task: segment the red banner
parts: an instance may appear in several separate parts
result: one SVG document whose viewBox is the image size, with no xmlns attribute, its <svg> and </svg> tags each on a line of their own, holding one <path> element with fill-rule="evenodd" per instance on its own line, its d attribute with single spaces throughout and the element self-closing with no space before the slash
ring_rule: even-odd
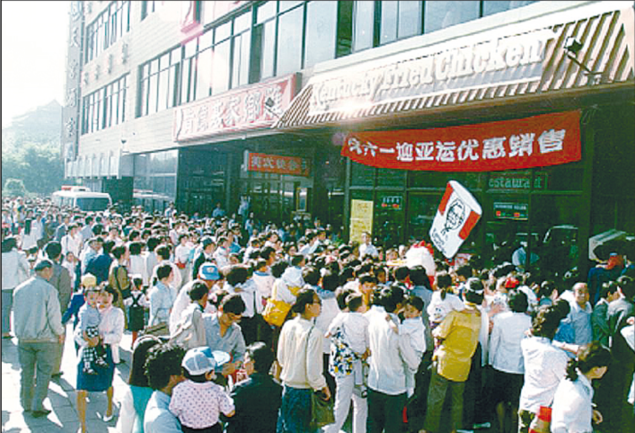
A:
<svg viewBox="0 0 635 433">
<path fill-rule="evenodd" d="M 302 176 L 310 176 L 309 160 L 298 157 L 293 157 L 256 153 L 249 153 L 248 158 L 248 171 L 266 172 Z"/>
<path fill-rule="evenodd" d="M 347 135 L 341 154 L 356 162 L 374 167 L 426 171 L 472 172 L 495 171 L 557 165 L 581 160 L 580 119 L 580 111 L 568 112 L 542 115 L 521 119 L 452 127 L 421 130 L 404 130 L 352 133 Z"/>
</svg>

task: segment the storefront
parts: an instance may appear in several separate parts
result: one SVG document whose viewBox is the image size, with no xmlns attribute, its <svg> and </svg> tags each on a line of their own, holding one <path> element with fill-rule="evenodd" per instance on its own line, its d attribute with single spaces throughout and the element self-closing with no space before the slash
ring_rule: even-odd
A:
<svg viewBox="0 0 635 433">
<path fill-rule="evenodd" d="M 576 265 L 583 273 L 588 265 L 588 237 L 613 227 L 635 233 L 635 129 L 633 124 L 635 96 L 633 49 L 633 9 L 605 10 L 601 2 L 571 11 L 537 18 L 410 50 L 341 68 L 334 67 L 311 77 L 276 126 L 283 131 L 329 131 L 337 140 L 343 155 L 347 157 L 345 228 L 355 235 L 364 224 L 371 226 L 376 243 L 387 247 L 426 238 L 448 180 L 458 180 L 476 197 L 483 209 L 482 218 L 460 251 L 481 255 L 485 265 L 511 259 L 512 252 L 522 244 L 527 250 L 527 265 L 532 252 L 541 256 L 544 268 L 561 273 Z M 510 155 L 518 155 L 528 133 L 525 126 L 538 116 L 550 121 L 569 112 L 577 116 L 572 125 L 577 131 L 570 144 L 578 149 L 562 160 L 540 151 L 542 144 L 558 142 L 561 129 L 556 126 L 532 132 L 533 156 L 545 156 L 531 165 L 509 165 Z M 494 122 L 518 126 L 506 135 L 487 135 Z M 473 165 L 442 165 L 449 159 L 468 161 L 472 158 L 466 149 L 475 138 Z M 478 138 L 469 136 L 471 132 L 484 131 Z M 358 209 L 366 209 L 366 215 L 358 215 Z"/>
</svg>

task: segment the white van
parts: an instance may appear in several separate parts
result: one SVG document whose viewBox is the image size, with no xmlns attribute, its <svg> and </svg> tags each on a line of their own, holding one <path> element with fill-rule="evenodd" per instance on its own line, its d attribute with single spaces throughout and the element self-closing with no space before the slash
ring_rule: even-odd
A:
<svg viewBox="0 0 635 433">
<path fill-rule="evenodd" d="M 105 211 L 112 203 L 112 199 L 108 193 L 92 192 L 89 188 L 81 186 L 62 186 L 62 190 L 53 193 L 52 198 L 53 203 L 58 206 L 68 206 L 74 208 L 78 208 L 83 211 Z"/>
</svg>

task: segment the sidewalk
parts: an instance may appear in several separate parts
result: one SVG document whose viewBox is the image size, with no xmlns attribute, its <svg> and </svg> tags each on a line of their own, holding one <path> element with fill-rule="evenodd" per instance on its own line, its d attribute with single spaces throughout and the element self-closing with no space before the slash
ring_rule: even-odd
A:
<svg viewBox="0 0 635 433">
<path fill-rule="evenodd" d="M 20 390 L 20 367 L 18 359 L 17 339 L 2 339 L 2 433 L 35 432 L 58 433 L 56 432 L 77 433 L 79 426 L 76 398 L 77 392 L 75 388 L 77 359 L 72 338 L 72 326 L 68 325 L 62 366 L 63 374 L 61 378 L 51 380 L 48 395 L 44 402 L 44 406 L 53 411 L 45 418 L 36 418 L 22 412 L 19 396 Z M 107 407 L 106 393 L 89 393 L 86 412 L 87 430 L 92 433 L 115 432 L 120 403 L 124 393 L 130 369 L 131 355 L 130 347 L 131 335 L 125 333 L 120 348 L 120 357 L 125 362 L 116 366 L 113 383 L 114 391 L 114 419 L 106 424 L 102 419 Z"/>
</svg>

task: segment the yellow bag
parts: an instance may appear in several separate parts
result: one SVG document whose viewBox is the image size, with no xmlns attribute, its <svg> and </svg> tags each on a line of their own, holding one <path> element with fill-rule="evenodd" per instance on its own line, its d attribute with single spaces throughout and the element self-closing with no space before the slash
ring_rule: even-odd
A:
<svg viewBox="0 0 635 433">
<path fill-rule="evenodd" d="M 272 291 L 272 296 L 268 299 L 262 314 L 263 319 L 272 326 L 281 327 L 291 308 L 291 305 L 283 301 L 274 299 L 277 293 L 278 281 L 275 281 Z"/>
</svg>

